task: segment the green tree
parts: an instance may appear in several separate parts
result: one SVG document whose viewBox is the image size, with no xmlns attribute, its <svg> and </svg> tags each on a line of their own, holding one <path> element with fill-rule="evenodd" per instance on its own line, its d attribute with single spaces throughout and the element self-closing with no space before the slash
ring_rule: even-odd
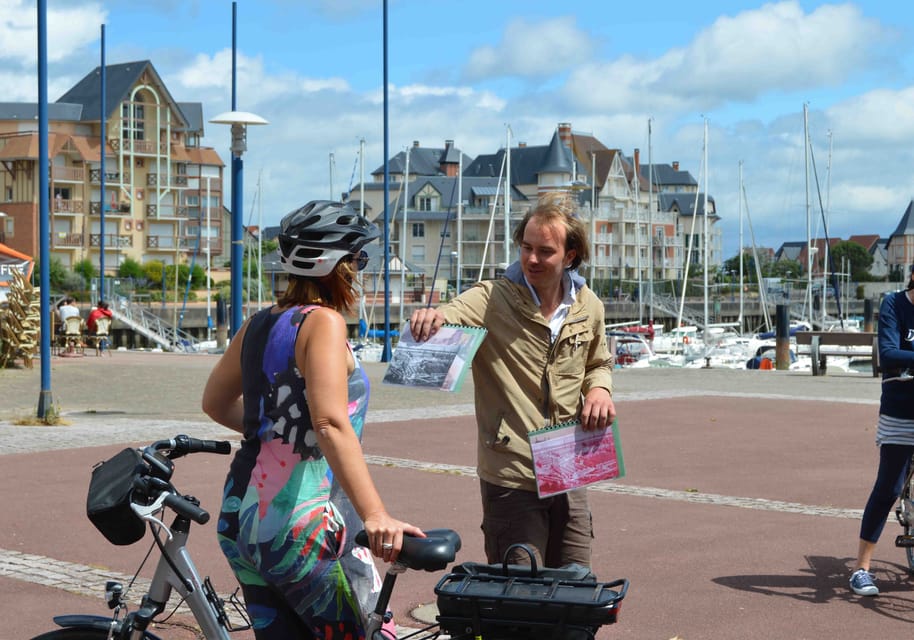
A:
<svg viewBox="0 0 914 640">
<path fill-rule="evenodd" d="M 146 277 L 152 286 L 161 285 L 164 266 L 162 262 L 157 260 L 152 261 L 149 261 L 143 264 L 143 269 Z"/>
<path fill-rule="evenodd" d="M 86 258 L 75 263 L 73 267 L 73 272 L 79 274 L 83 278 L 85 286 L 88 287 L 93 278 L 97 277 L 98 272 L 90 259 Z"/>
<path fill-rule="evenodd" d="M 863 246 L 855 242 L 849 241 L 842 241 L 835 244 L 830 250 L 830 260 L 834 268 L 829 270 L 840 271 L 842 268 L 842 264 L 849 264 L 851 280 L 856 281 L 869 281 L 872 277 L 869 272 L 869 268 L 872 266 L 873 258 Z"/>
<path fill-rule="evenodd" d="M 64 289 L 63 285 L 67 278 L 68 272 L 59 258 L 52 256 L 48 262 L 49 268 L 49 278 L 51 289 L 59 291 Z M 36 257 L 32 277 L 34 286 L 40 286 L 41 265 L 40 260 Z"/>
<path fill-rule="evenodd" d="M 117 271 L 117 275 L 122 278 L 131 278 L 135 280 L 145 280 L 147 276 L 143 266 L 137 261 L 127 256 L 119 266 Z"/>
<path fill-rule="evenodd" d="M 763 266 L 763 277 L 776 277 L 798 279 L 805 271 L 802 265 L 797 260 L 781 260 L 770 263 L 765 270 Z"/>
</svg>

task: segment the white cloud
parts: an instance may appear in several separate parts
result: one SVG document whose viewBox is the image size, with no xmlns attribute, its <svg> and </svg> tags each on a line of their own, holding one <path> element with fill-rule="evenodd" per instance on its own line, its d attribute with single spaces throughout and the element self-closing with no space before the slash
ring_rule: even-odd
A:
<svg viewBox="0 0 914 640">
<path fill-rule="evenodd" d="M 733 102 L 750 102 L 769 92 L 788 92 L 835 85 L 859 72 L 877 55 L 876 48 L 893 36 L 873 20 L 864 18 L 859 8 L 853 4 L 823 5 L 807 15 L 796 0 L 769 4 L 729 17 L 720 17 L 685 47 L 673 49 L 655 60 L 639 60 L 629 57 L 585 65 L 572 73 L 566 87 L 576 104 L 588 109 L 667 111 L 688 109 L 705 110 Z"/>
<path fill-rule="evenodd" d="M 107 13 L 99 3 L 87 3 L 77 7 L 61 7 L 49 6 L 47 12 L 47 55 L 50 62 L 63 60 L 78 50 L 100 40 L 100 26 L 106 21 Z M 37 11 L 33 3 L 22 0 L 0 0 L 0 59 L 17 66 L 34 65 L 37 61 Z"/>
<path fill-rule="evenodd" d="M 850 98 L 827 109 L 826 113 L 829 124 L 835 131 L 839 131 L 843 142 L 889 145 L 905 149 L 910 149 L 910 141 L 914 135 L 914 87 L 907 87 L 900 90 L 878 89 Z"/>
<path fill-rule="evenodd" d="M 536 23 L 529 22 L 521 18 L 513 20 L 507 25 L 501 42 L 494 46 L 482 46 L 473 51 L 462 73 L 467 80 L 476 81 L 491 78 L 514 76 L 533 78 L 547 77 L 562 72 L 575 65 L 584 62 L 594 50 L 593 41 L 587 33 L 577 27 L 575 17 L 569 16 Z"/>
</svg>

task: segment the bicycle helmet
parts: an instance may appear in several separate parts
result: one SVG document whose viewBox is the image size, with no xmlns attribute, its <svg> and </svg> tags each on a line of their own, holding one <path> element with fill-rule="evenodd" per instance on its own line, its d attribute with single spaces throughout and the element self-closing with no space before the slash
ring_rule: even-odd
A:
<svg viewBox="0 0 914 640">
<path fill-rule="evenodd" d="M 356 254 L 367 244 L 380 236 L 378 227 L 362 216 L 348 204 L 317 199 L 288 214 L 282 219 L 278 236 L 280 260 L 283 269 L 290 274 L 311 277 L 321 277 L 329 274 L 341 259 L 348 255 Z"/>
</svg>

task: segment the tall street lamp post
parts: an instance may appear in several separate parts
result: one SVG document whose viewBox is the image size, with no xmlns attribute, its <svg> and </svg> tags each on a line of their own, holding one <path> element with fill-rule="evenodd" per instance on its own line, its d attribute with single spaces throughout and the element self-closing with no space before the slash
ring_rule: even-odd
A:
<svg viewBox="0 0 914 640">
<path fill-rule="evenodd" d="M 230 111 L 219 115 L 210 120 L 211 123 L 231 125 L 232 180 L 231 243 L 230 259 L 231 267 L 231 293 L 230 297 L 231 315 L 229 336 L 233 337 L 240 328 L 242 321 L 242 272 L 241 268 L 243 259 L 243 203 L 242 199 L 243 183 L 243 170 L 242 153 L 247 150 L 246 140 L 247 126 L 252 125 L 265 125 L 269 123 L 263 118 L 250 112 Z"/>
</svg>

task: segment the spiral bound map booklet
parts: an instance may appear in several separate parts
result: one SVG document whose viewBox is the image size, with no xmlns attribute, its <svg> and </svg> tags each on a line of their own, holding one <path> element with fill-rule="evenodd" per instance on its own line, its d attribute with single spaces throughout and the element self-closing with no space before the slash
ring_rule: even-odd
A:
<svg viewBox="0 0 914 640">
<path fill-rule="evenodd" d="M 416 342 L 408 328 L 402 333 L 382 382 L 388 384 L 452 391 L 459 390 L 470 367 L 473 358 L 487 332 L 485 328 L 445 324 L 428 341 Z"/>
<path fill-rule="evenodd" d="M 585 431 L 579 421 L 570 421 L 530 432 L 528 436 L 532 451 L 538 495 L 543 498 L 559 494 L 604 480 L 621 477 L 625 472 L 617 421 L 607 428 Z"/>
</svg>

